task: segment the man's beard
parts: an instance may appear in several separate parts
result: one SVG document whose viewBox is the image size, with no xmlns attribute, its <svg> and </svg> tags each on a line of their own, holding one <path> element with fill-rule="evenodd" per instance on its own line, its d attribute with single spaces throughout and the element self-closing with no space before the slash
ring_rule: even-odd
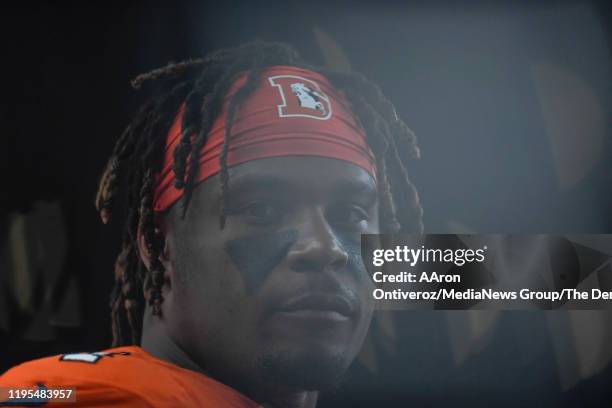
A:
<svg viewBox="0 0 612 408">
<path fill-rule="evenodd" d="M 347 356 L 342 352 L 337 353 L 305 351 L 290 351 L 284 350 L 267 353 L 258 360 L 258 370 L 261 374 L 261 380 L 268 383 L 281 385 L 309 391 L 318 391 L 327 392 L 335 390 L 341 385 L 344 375 L 349 364 Z"/>
</svg>

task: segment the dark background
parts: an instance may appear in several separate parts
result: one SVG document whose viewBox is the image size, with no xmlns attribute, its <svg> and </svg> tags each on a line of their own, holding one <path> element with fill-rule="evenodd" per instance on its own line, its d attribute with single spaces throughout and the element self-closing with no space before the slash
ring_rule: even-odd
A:
<svg viewBox="0 0 612 408">
<path fill-rule="evenodd" d="M 143 71 L 256 38 L 289 42 L 314 64 L 351 66 L 378 84 L 419 138 L 423 159 L 411 169 L 422 198 L 427 232 L 612 233 L 612 167 L 610 115 L 612 104 L 611 7 L 608 1 L 562 1 L 333 2 L 264 1 L 260 2 L 123 2 L 118 5 L 57 2 L 5 6 L 0 16 L 2 102 L 0 106 L 2 185 L 0 194 L 0 372 L 21 361 L 55 353 L 98 350 L 110 346 L 108 297 L 113 280 L 112 267 L 119 245 L 120 225 L 102 226 L 93 205 L 97 181 L 114 143 L 148 92 L 131 90 L 128 81 Z M 536 312 L 523 313 L 405 312 L 388 318 L 392 325 L 381 329 L 392 344 L 376 345 L 375 359 L 356 364 L 345 390 L 323 399 L 324 406 L 353 406 L 418 404 L 436 406 L 450 402 L 473 406 L 522 406 L 538 402 L 553 406 L 595 406 L 609 400 L 612 321 L 608 312 L 580 314 Z"/>
</svg>

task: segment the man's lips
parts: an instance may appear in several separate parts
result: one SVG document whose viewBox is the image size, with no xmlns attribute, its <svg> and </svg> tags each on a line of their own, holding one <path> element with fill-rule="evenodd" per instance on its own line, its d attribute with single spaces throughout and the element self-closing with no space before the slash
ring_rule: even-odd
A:
<svg viewBox="0 0 612 408">
<path fill-rule="evenodd" d="M 356 306 L 354 300 L 346 296 L 337 294 L 319 293 L 309 293 L 289 300 L 283 303 L 273 311 L 287 315 L 306 317 L 329 317 L 350 318 L 354 316 L 356 312 Z"/>
</svg>

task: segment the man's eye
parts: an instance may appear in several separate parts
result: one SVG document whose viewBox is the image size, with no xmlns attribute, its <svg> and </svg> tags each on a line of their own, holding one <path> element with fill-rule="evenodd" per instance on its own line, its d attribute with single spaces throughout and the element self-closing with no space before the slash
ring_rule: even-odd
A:
<svg viewBox="0 0 612 408">
<path fill-rule="evenodd" d="M 369 216 L 366 210 L 358 206 L 352 205 L 344 205 L 334 208 L 329 214 L 331 222 L 337 225 L 347 227 L 359 227 L 362 222 L 369 220 Z"/>
<path fill-rule="evenodd" d="M 349 221 L 356 224 L 369 219 L 368 215 L 366 211 L 358 207 L 351 207 L 349 210 Z"/>
<path fill-rule="evenodd" d="M 260 223 L 270 223 L 278 220 L 280 216 L 280 211 L 279 207 L 269 202 L 263 201 L 254 201 L 243 206 L 239 211 L 242 215 L 246 216 L 251 220 Z"/>
</svg>

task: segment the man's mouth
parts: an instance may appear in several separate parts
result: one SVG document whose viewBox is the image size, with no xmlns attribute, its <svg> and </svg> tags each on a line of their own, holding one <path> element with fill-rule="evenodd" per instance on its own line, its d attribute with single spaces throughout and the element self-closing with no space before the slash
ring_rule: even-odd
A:
<svg viewBox="0 0 612 408">
<path fill-rule="evenodd" d="M 347 297 L 335 294 L 316 293 L 306 294 L 290 300 L 284 303 L 274 311 L 287 317 L 291 317 L 308 319 L 343 320 L 347 320 L 353 317 L 356 312 L 355 304 Z"/>
</svg>

